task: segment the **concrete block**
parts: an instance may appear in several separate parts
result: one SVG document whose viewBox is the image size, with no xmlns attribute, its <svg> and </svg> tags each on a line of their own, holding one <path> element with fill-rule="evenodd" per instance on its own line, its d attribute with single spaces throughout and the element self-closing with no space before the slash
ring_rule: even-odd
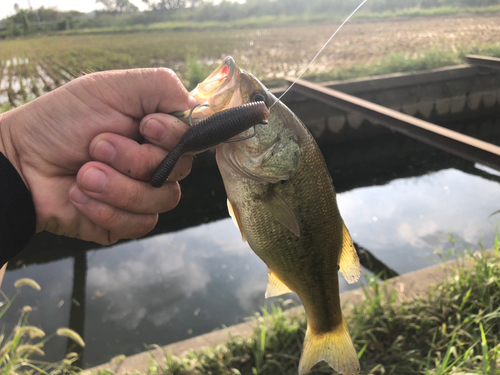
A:
<svg viewBox="0 0 500 375">
<path fill-rule="evenodd" d="M 402 112 L 411 116 L 413 116 L 417 113 L 419 104 L 417 103 L 410 103 L 408 104 L 403 104 L 401 108 Z"/>
<path fill-rule="evenodd" d="M 438 114 L 441 115 L 449 114 L 451 109 L 451 99 L 449 98 L 442 98 L 444 99 L 439 99 L 435 100 L 435 107 Z"/>
<path fill-rule="evenodd" d="M 357 114 L 351 113 L 347 115 L 347 119 L 350 126 L 356 129 L 360 126 L 365 118 L 364 116 Z"/>
<path fill-rule="evenodd" d="M 377 93 L 376 98 L 372 101 L 374 102 L 381 105 L 391 108 L 395 106 L 399 109 L 401 105 L 401 101 L 399 96 L 395 93 L 390 91 L 383 91 Z"/>
<path fill-rule="evenodd" d="M 483 93 L 482 99 L 485 107 L 488 108 L 494 107 L 497 101 L 497 92 L 495 91 L 489 91 L 491 92 L 487 92 Z"/>
<path fill-rule="evenodd" d="M 317 139 L 321 137 L 325 131 L 326 129 L 326 121 L 324 117 L 316 119 L 308 120 L 306 125 L 309 130 L 313 136 Z"/>
<path fill-rule="evenodd" d="M 432 111 L 434 107 L 434 102 L 432 101 L 426 101 L 418 103 L 418 112 L 425 118 L 429 118 Z"/>
<path fill-rule="evenodd" d="M 339 133 L 343 128 L 345 124 L 346 120 L 346 116 L 344 115 L 338 115 L 336 116 L 329 116 L 327 120 L 328 124 L 328 128 L 331 132 L 335 133 Z"/>
<path fill-rule="evenodd" d="M 458 113 L 462 112 L 465 107 L 466 101 L 467 99 L 465 95 L 457 97 L 455 97 L 451 98 L 451 113 L 455 114 Z"/>
<path fill-rule="evenodd" d="M 476 110 L 478 109 L 481 102 L 482 95 L 480 94 L 482 93 L 474 93 L 467 96 L 467 104 L 468 108 L 472 110 Z"/>
<path fill-rule="evenodd" d="M 449 97 L 461 97 L 466 95 L 467 89 L 467 85 L 465 81 L 463 80 L 456 80 L 454 81 L 449 81 L 444 84 L 444 93 Z"/>
</svg>

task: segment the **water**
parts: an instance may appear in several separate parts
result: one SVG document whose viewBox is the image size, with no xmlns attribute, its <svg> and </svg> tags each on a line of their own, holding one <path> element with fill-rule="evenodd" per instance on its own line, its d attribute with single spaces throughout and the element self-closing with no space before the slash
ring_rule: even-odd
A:
<svg viewBox="0 0 500 375">
<path fill-rule="evenodd" d="M 22 277 L 31 277 L 40 283 L 42 291 L 38 292 L 24 288 L 22 294 L 2 321 L 8 331 L 16 323 L 20 308 L 24 305 L 35 307 L 29 321 L 49 333 L 69 324 L 82 332 L 87 345 L 83 353 L 83 363 L 86 367 L 103 363 L 120 354 L 129 355 L 143 351 L 145 344 L 167 344 L 205 333 L 222 326 L 243 322 L 263 306 L 267 277 L 267 268 L 250 249 L 226 214 L 225 196 L 217 170 L 213 167 L 198 167 L 183 183 L 184 198 L 178 208 L 163 217 L 152 236 L 105 248 L 44 234 L 37 235 L 19 264 L 20 268 L 7 272 L 2 289 L 8 295 L 13 293 L 13 282 Z M 396 134 L 388 134 L 362 142 L 325 147 L 323 151 L 338 192 L 339 207 L 355 242 L 372 252 L 387 265 L 401 274 L 432 265 L 440 261 L 436 251 L 445 252 L 452 247 L 449 241 L 451 234 L 460 246 L 477 248 L 480 241 L 486 247 L 492 245 L 500 214 L 488 217 L 500 207 L 500 178 L 489 170 Z M 47 360 L 62 359 L 66 350 L 66 339 L 56 337 L 46 346 Z M 348 284 L 340 276 L 340 288 L 343 292 L 358 286 Z M 77 272 L 73 278 L 74 261 Z"/>
</svg>

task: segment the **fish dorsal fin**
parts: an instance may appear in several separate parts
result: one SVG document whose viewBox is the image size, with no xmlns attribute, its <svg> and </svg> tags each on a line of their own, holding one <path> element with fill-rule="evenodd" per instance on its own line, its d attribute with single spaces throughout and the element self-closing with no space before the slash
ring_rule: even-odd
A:
<svg viewBox="0 0 500 375">
<path fill-rule="evenodd" d="M 265 298 L 273 297 L 281 295 L 286 293 L 290 293 L 294 291 L 291 291 L 269 268 L 268 277 L 268 282 L 267 289 L 265 294 Z"/>
<path fill-rule="evenodd" d="M 229 213 L 234 223 L 241 233 L 243 242 L 247 241 L 246 237 L 241 221 L 238 209 L 236 205 L 231 204 L 231 203 L 228 198 L 227 200 L 227 204 Z"/>
<path fill-rule="evenodd" d="M 356 251 L 354 247 L 352 239 L 347 228 L 346 227 L 344 222 L 342 221 L 343 228 L 342 233 L 342 248 L 339 260 L 339 267 L 340 271 L 348 283 L 352 284 L 358 280 L 361 274 L 360 262 Z"/>
<path fill-rule="evenodd" d="M 298 237 L 300 237 L 300 229 L 298 221 L 296 216 L 292 210 L 278 192 L 271 188 L 266 195 L 258 198 L 263 204 L 268 211 L 273 215 L 276 220 L 282 224 Z"/>
</svg>

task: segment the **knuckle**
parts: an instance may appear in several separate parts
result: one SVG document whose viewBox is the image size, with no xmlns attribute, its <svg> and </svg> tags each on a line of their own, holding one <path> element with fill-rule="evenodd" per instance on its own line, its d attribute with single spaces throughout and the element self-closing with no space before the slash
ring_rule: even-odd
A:
<svg viewBox="0 0 500 375">
<path fill-rule="evenodd" d="M 122 216 L 118 210 L 113 208 L 108 207 L 104 207 L 106 208 L 101 209 L 99 213 L 100 222 L 105 223 L 108 229 L 117 226 L 120 222 L 121 216 Z"/>
<path fill-rule="evenodd" d="M 138 184 L 133 184 L 124 196 L 123 201 L 123 207 L 124 209 L 128 209 L 138 207 L 140 207 L 143 201 L 143 191 L 140 186 L 136 185 Z"/>
<path fill-rule="evenodd" d="M 143 236 L 150 232 L 155 226 L 158 220 L 158 214 L 150 214 L 148 215 L 144 215 L 139 219 L 134 221 L 135 225 L 128 235 L 131 236 L 128 238 L 138 238 Z"/>
<path fill-rule="evenodd" d="M 157 68 L 156 73 L 157 77 L 155 78 L 161 82 L 169 82 L 176 81 L 179 79 L 178 78 L 174 71 L 171 69 L 163 67 L 159 67 L 161 68 Z"/>
</svg>

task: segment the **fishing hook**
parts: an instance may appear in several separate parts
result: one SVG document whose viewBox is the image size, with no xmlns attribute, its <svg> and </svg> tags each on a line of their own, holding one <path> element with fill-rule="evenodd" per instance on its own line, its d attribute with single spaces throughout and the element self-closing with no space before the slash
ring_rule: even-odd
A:
<svg viewBox="0 0 500 375">
<path fill-rule="evenodd" d="M 236 139 L 228 140 L 222 143 L 229 143 L 241 141 L 249 139 L 256 136 L 256 129 L 255 124 L 253 127 L 254 133 L 248 136 Z M 262 124 L 266 124 L 268 123 L 267 120 L 264 120 L 260 123 Z"/>
<path fill-rule="evenodd" d="M 200 106 L 205 107 L 209 107 L 209 104 L 198 104 L 191 108 L 191 109 L 189 113 L 189 118 L 188 116 L 189 122 L 189 126 L 192 127 L 193 127 L 192 120 L 192 114 L 195 109 Z"/>
</svg>

